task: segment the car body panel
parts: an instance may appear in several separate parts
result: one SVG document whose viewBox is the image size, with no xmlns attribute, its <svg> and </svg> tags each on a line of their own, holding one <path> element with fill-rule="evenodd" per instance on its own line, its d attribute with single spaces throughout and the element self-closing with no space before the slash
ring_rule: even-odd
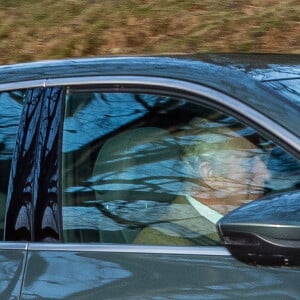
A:
<svg viewBox="0 0 300 300">
<path fill-rule="evenodd" d="M 0 243 L 0 298 L 3 299 L 19 299 L 21 292 L 25 267 L 27 258 L 27 243 Z"/>
<path fill-rule="evenodd" d="M 266 295 L 270 295 L 274 299 L 299 299 L 299 289 L 298 284 L 300 277 L 300 270 L 284 268 L 259 268 L 243 264 L 229 256 L 221 255 L 175 254 L 161 253 L 135 253 L 109 252 L 101 251 L 99 246 L 99 251 L 62 251 L 55 251 L 29 250 L 28 267 L 25 274 L 23 290 L 23 299 L 151 299 L 259 299 L 266 299 Z"/>
</svg>

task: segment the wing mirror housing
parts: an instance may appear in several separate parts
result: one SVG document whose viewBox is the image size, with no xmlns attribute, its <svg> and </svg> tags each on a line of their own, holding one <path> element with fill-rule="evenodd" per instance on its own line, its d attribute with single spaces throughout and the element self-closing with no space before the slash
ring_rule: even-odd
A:
<svg viewBox="0 0 300 300">
<path fill-rule="evenodd" d="M 234 257 L 243 262 L 256 265 L 300 266 L 300 191 L 293 191 L 284 193 L 271 195 L 254 201 L 242 206 L 220 219 L 217 225 L 217 229 L 224 244 Z"/>
</svg>

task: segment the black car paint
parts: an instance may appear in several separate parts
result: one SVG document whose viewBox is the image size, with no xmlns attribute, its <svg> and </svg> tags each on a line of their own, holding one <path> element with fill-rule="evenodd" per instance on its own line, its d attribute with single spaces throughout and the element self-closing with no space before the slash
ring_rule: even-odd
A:
<svg viewBox="0 0 300 300">
<path fill-rule="evenodd" d="M 62 88 L 55 88 L 45 89 L 39 88 L 30 90 L 27 94 L 23 111 L 12 164 L 10 183 L 8 188 L 7 205 L 7 212 L 5 240 L 12 241 L 25 240 L 30 241 L 61 240 L 61 220 L 59 205 L 59 174 L 58 170 L 59 158 L 59 138 L 61 117 L 62 97 Z"/>
</svg>

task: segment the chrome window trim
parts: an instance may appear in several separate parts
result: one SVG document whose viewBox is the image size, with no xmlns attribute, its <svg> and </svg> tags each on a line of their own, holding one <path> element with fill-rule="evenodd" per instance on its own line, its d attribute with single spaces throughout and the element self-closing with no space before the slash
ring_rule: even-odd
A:
<svg viewBox="0 0 300 300">
<path fill-rule="evenodd" d="M 175 254 L 194 255 L 217 256 L 232 256 L 229 252 L 225 247 L 219 246 L 188 246 L 190 247 L 182 246 L 161 246 L 139 245 L 108 244 L 102 244 L 84 243 L 86 244 L 72 243 L 61 244 L 53 243 L 29 243 L 28 250 L 31 251 L 55 251 L 78 252 L 91 252 L 114 253 L 121 253 L 162 254 Z"/>
<path fill-rule="evenodd" d="M 300 154 L 300 140 L 286 129 L 268 118 L 254 109 L 230 96 L 208 87 L 199 84 L 177 79 L 165 78 L 150 76 L 126 76 L 113 75 L 109 76 L 89 76 L 46 79 L 0 84 L 0 91 L 7 91 L 17 89 L 21 89 L 39 87 L 43 87 L 85 85 L 120 85 L 120 89 L 124 85 L 138 85 L 148 87 L 166 88 L 201 96 L 210 99 L 214 104 L 225 106 L 231 110 L 236 112 L 263 128 L 270 132 L 296 152 Z"/>
<path fill-rule="evenodd" d="M 99 84 L 104 85 L 120 85 L 120 90 L 123 85 L 138 85 L 146 87 L 152 87 L 172 89 L 177 91 L 184 92 L 209 99 L 214 103 L 230 109 L 245 117 L 249 120 L 270 132 L 297 152 L 300 153 L 300 139 L 287 130 L 259 112 L 247 105 L 232 97 L 214 89 L 198 84 L 177 79 L 166 78 L 147 76 L 93 76 L 89 77 L 78 77 L 66 78 L 48 79 L 45 83 L 46 87 L 58 86 L 89 85 L 95 85 Z"/>
<path fill-rule="evenodd" d="M 46 81 L 45 79 L 40 79 L 38 80 L 26 81 L 18 82 L 14 82 L 2 84 L 0 84 L 0 92 L 5 91 L 17 90 L 33 88 L 45 87 Z"/>
<path fill-rule="evenodd" d="M 0 251 L 3 250 L 23 250 L 27 251 L 29 243 L 27 242 L 0 242 Z"/>
</svg>

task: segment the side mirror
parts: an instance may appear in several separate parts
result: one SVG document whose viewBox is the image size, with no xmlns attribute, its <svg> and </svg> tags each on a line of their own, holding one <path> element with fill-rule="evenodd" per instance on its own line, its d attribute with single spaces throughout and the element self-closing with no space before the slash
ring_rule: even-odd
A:
<svg viewBox="0 0 300 300">
<path fill-rule="evenodd" d="M 238 208 L 219 220 L 217 227 L 219 234 L 225 245 L 235 258 L 247 263 L 261 265 L 300 266 L 300 191 L 293 191 L 284 193 L 271 195 L 252 202 Z"/>
</svg>

